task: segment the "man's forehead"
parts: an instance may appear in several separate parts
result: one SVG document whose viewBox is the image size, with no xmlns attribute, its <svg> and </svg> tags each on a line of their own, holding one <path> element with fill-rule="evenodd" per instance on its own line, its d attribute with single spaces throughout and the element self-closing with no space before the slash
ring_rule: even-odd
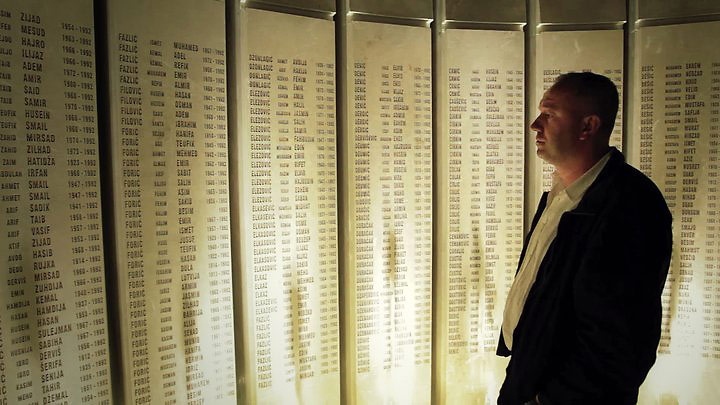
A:
<svg viewBox="0 0 720 405">
<path fill-rule="evenodd" d="M 574 98 L 566 91 L 561 90 L 551 87 L 544 94 L 539 104 L 539 108 L 550 108 L 573 107 L 577 107 L 577 102 L 573 101 Z"/>
<path fill-rule="evenodd" d="M 550 108 L 555 108 L 558 106 L 559 102 L 557 95 L 552 93 L 549 91 L 544 94 L 544 95 L 540 101 L 539 106 L 539 107 Z"/>
</svg>

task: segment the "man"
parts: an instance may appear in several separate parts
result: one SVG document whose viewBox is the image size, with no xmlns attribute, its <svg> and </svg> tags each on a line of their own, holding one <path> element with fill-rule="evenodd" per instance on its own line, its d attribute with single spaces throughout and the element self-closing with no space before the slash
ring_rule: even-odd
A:
<svg viewBox="0 0 720 405">
<path fill-rule="evenodd" d="M 537 155 L 555 167 L 553 188 L 542 196 L 521 256 L 518 271 L 508 297 L 497 354 L 511 357 L 497 404 L 635 404 L 640 386 L 655 360 L 661 325 L 661 295 L 668 270 L 671 251 L 671 215 L 661 194 L 652 181 L 625 162 L 622 153 L 608 145 L 618 107 L 618 93 L 613 83 L 606 77 L 587 72 L 560 75 L 539 104 L 540 114 L 530 127 L 536 134 Z"/>
</svg>

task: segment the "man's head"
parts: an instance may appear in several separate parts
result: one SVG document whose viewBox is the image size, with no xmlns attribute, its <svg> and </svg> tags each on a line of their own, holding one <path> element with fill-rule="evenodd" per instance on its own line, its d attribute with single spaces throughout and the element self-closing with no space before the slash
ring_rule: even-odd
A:
<svg viewBox="0 0 720 405">
<path fill-rule="evenodd" d="M 537 132 L 536 138 L 537 152 L 540 157 L 557 167 L 573 161 L 588 159 L 596 159 L 598 154 L 606 152 L 617 112 L 619 100 L 616 87 L 607 77 L 588 72 L 571 72 L 559 76 L 553 85 L 544 95 L 539 107 L 540 113 L 530 128 Z"/>
</svg>

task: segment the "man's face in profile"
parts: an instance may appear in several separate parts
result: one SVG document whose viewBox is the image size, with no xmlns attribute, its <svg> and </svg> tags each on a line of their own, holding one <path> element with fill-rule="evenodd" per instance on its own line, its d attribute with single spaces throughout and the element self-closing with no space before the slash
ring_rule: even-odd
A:
<svg viewBox="0 0 720 405">
<path fill-rule="evenodd" d="M 539 115 L 531 125 L 531 129 L 536 132 L 536 139 L 537 155 L 547 162 L 556 166 L 574 154 L 582 126 L 582 117 L 578 100 L 566 91 L 558 90 L 554 87 L 546 91 L 539 105 Z"/>
</svg>

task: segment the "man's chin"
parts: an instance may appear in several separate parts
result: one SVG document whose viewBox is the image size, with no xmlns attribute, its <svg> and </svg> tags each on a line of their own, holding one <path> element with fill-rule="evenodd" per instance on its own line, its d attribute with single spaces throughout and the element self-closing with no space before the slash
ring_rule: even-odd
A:
<svg viewBox="0 0 720 405">
<path fill-rule="evenodd" d="M 549 164 L 552 164 L 549 160 L 550 157 L 548 156 L 546 151 L 540 147 L 538 147 L 536 151 L 536 155 L 545 162 Z"/>
</svg>

